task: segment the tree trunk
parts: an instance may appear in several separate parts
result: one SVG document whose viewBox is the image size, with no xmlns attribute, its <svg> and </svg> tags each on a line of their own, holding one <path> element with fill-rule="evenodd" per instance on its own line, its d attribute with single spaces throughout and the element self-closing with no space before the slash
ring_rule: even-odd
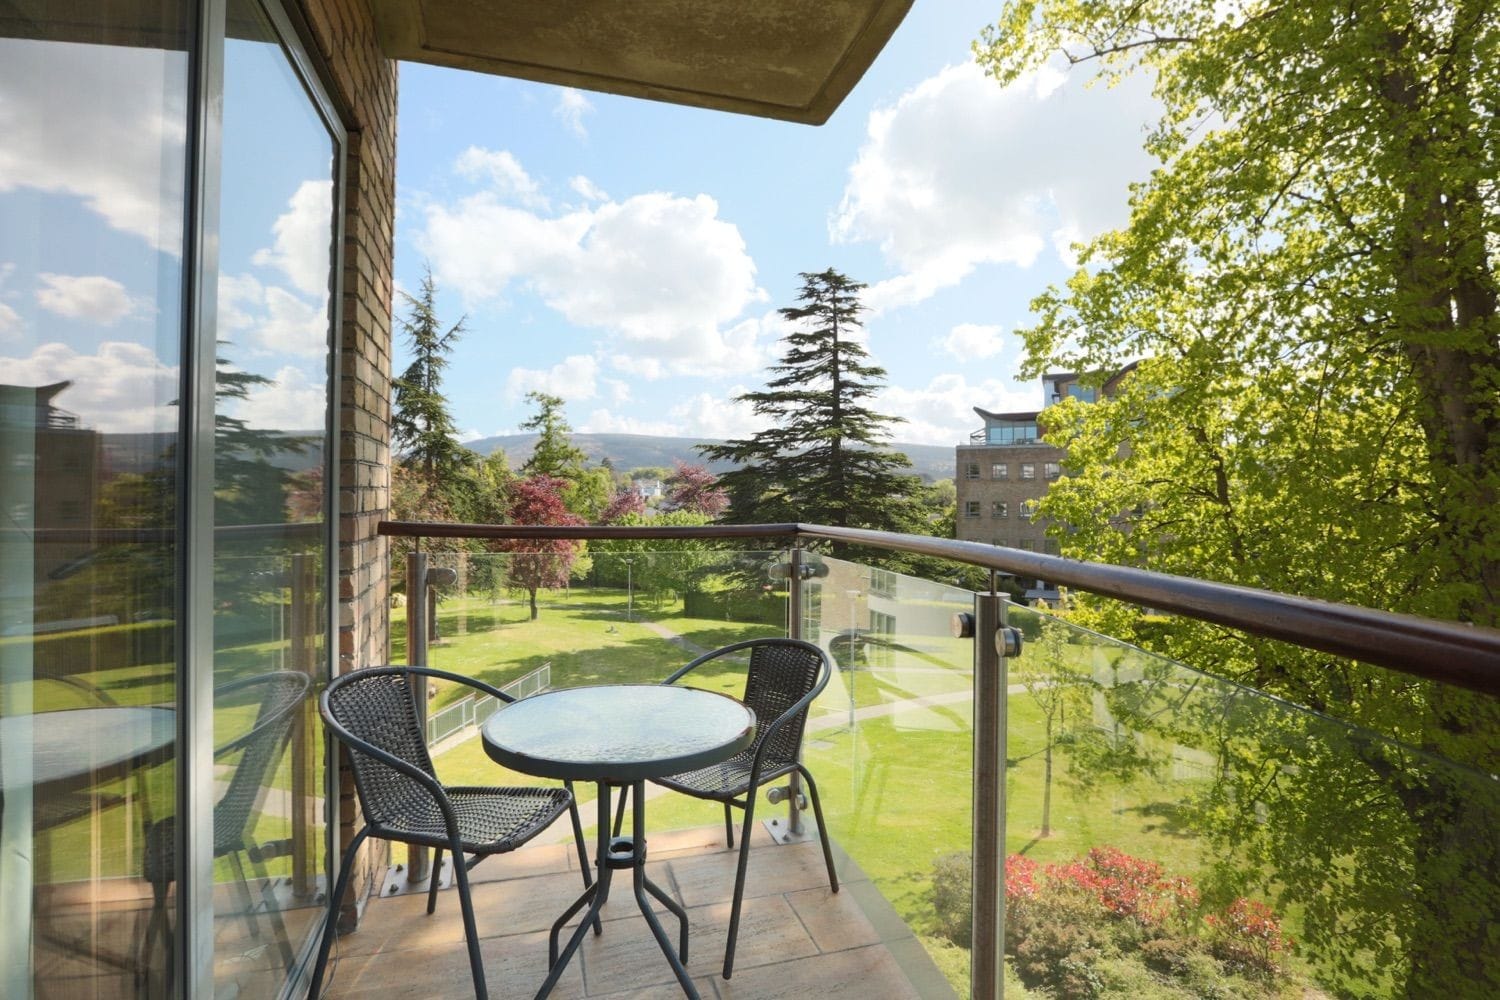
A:
<svg viewBox="0 0 1500 1000">
<path fill-rule="evenodd" d="M 538 619 L 539 613 L 537 598 L 537 588 L 528 588 L 529 600 L 530 620 L 534 621 Z"/>
</svg>

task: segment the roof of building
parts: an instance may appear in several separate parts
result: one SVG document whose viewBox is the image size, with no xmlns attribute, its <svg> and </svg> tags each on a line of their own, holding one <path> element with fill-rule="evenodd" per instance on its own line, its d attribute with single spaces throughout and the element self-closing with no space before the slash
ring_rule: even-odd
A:
<svg viewBox="0 0 1500 1000">
<path fill-rule="evenodd" d="M 977 406 L 973 407 L 974 412 L 987 421 L 1008 422 L 1019 422 L 1034 421 L 1041 412 L 1036 410 L 1007 413 L 994 413 Z"/>
<path fill-rule="evenodd" d="M 507 0 L 501 3 L 466 0 L 370 0 L 384 52 L 392 58 L 809 124 L 824 123 L 867 70 L 910 8 L 912 0 L 823 0 L 817 3 L 769 4 L 730 0 L 580 0 Z"/>
</svg>

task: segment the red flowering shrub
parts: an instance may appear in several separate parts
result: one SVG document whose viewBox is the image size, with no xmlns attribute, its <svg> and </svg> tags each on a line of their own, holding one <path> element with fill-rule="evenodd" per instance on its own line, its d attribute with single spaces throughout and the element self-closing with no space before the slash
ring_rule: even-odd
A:
<svg viewBox="0 0 1500 1000">
<path fill-rule="evenodd" d="M 1085 892 L 1111 915 L 1154 928 L 1174 919 L 1187 916 L 1197 905 L 1199 895 L 1187 877 L 1167 878 L 1160 863 L 1130 856 L 1112 847 L 1098 847 L 1090 850 L 1086 856 L 1063 865 L 1047 865 L 1044 878 L 1048 883 Z"/>
<path fill-rule="evenodd" d="M 1276 915 L 1266 904 L 1240 897 L 1221 913 L 1208 915 L 1204 921 L 1209 926 L 1210 952 L 1234 969 L 1263 977 L 1273 977 L 1281 971 L 1280 956 L 1292 948 L 1293 940 L 1283 933 Z"/>
</svg>

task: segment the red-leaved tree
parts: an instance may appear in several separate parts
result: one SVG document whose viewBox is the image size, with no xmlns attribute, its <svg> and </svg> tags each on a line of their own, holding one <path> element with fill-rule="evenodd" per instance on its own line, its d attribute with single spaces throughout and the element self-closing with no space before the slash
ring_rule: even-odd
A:
<svg viewBox="0 0 1500 1000">
<path fill-rule="evenodd" d="M 540 588 L 562 586 L 567 583 L 569 572 L 578 554 L 580 543 L 561 539 L 512 539 L 501 542 L 502 550 L 510 553 L 510 579 L 526 589 L 529 596 L 530 619 L 538 619 L 537 593 Z M 512 525 L 579 525 L 585 522 L 565 508 L 561 492 L 566 481 L 542 473 L 517 481 L 511 486 L 508 512 Z"/>
<path fill-rule="evenodd" d="M 675 471 L 666 481 L 667 492 L 662 507 L 668 511 L 685 511 L 702 514 L 712 519 L 716 518 L 726 510 L 729 502 L 727 492 L 719 486 L 717 478 L 704 466 L 677 461 Z"/>
</svg>

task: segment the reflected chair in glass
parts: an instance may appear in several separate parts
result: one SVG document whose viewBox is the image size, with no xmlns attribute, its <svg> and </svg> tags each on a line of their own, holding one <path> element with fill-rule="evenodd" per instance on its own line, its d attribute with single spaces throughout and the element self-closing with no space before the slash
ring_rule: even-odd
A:
<svg viewBox="0 0 1500 1000">
<path fill-rule="evenodd" d="M 425 667 L 374 667 L 346 673 L 328 684 L 319 702 L 325 727 L 346 749 L 366 824 L 354 837 L 344 854 L 329 907 L 309 995 L 317 999 L 337 926 L 339 906 L 359 849 L 367 836 L 434 849 L 427 913 L 434 913 L 444 850 L 452 854 L 476 998 L 487 997 L 467 872 L 484 857 L 516 850 L 548 827 L 564 812 L 569 812 L 586 888 L 592 883 L 583 833 L 570 783 L 563 788 L 444 786 L 436 777 L 415 698 L 414 679 L 425 697 L 426 677 L 465 685 L 505 703 L 516 700 L 496 688 L 474 678 Z M 464 853 L 474 856 L 463 863 Z"/>
<path fill-rule="evenodd" d="M 248 730 L 213 751 L 216 769 L 233 762 L 226 788 L 213 809 L 213 858 L 228 858 L 233 867 L 245 917 L 253 935 L 259 936 L 256 907 L 239 855 L 247 857 L 253 866 L 285 968 L 292 968 L 294 956 L 264 864 L 265 855 L 252 834 L 261 813 L 260 807 L 310 687 L 310 677 L 297 671 L 275 671 L 238 680 L 214 689 L 215 708 L 251 702 L 257 704 L 255 720 Z M 168 817 L 146 828 L 143 875 L 153 889 L 153 905 L 142 944 L 140 968 L 146 970 L 155 939 L 160 937 L 167 952 L 163 966 L 168 972 L 167 992 L 171 992 L 172 938 L 167 919 L 167 892 L 176 875 L 175 817 Z"/>
<path fill-rule="evenodd" d="M 756 713 L 758 729 L 754 743 L 738 755 L 716 765 L 652 781 L 662 786 L 699 798 L 723 803 L 728 847 L 735 847 L 731 807 L 743 809 L 744 818 L 723 971 L 726 980 L 731 976 L 748 862 L 756 792 L 762 785 L 795 772 L 801 775 L 813 806 L 831 889 L 837 894 L 839 886 L 815 782 L 801 760 L 803 735 L 810 706 L 831 678 L 832 665 L 825 651 L 807 641 L 782 638 L 759 638 L 732 644 L 702 655 L 672 674 L 662 684 L 673 684 L 692 671 L 748 649 L 749 661 L 742 701 Z M 623 817 L 624 795 L 614 823 L 618 834 Z"/>
</svg>

